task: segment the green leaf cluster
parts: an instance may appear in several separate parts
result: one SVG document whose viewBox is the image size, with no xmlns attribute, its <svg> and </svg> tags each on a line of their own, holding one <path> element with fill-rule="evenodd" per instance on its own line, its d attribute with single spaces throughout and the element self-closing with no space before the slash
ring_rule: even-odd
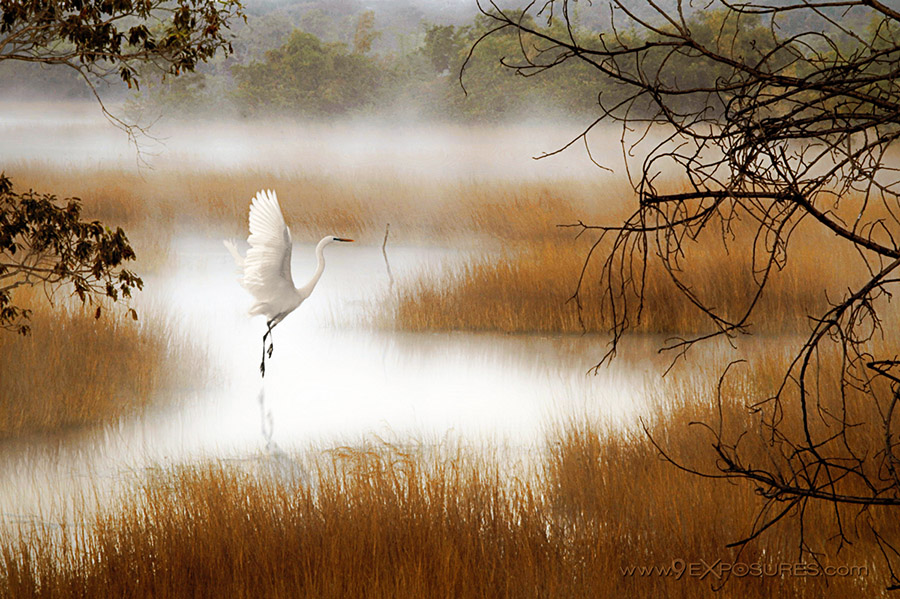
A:
<svg viewBox="0 0 900 599">
<path fill-rule="evenodd" d="M 8 178 L 0 173 L 0 327 L 28 334 L 29 310 L 13 304 L 12 293 L 19 287 L 41 284 L 51 288 L 67 287 L 83 304 L 105 297 L 115 300 L 131 297 L 132 290 L 143 288 L 142 279 L 122 266 L 136 256 L 122 228 L 112 230 L 97 221 L 81 220 L 81 201 L 77 197 L 59 200 L 52 194 L 39 194 L 32 191 L 17 194 Z M 95 315 L 100 316 L 99 304 Z"/>
<path fill-rule="evenodd" d="M 172 76 L 195 69 L 198 63 L 206 61 L 221 49 L 232 50 L 226 32 L 229 22 L 242 14 L 240 1 L 233 0 L 0 0 L 0 60 L 13 60 L 46 64 L 64 64 L 83 73 L 104 76 L 114 73 L 130 87 L 139 81 L 138 65 L 152 62 Z"/>
</svg>

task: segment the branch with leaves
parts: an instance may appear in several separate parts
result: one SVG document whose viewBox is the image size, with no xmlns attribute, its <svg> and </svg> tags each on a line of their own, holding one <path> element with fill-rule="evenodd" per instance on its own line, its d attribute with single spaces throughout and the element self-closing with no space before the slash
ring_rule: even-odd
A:
<svg viewBox="0 0 900 599">
<path fill-rule="evenodd" d="M 168 77 L 195 71 L 199 63 L 207 61 L 219 51 L 229 54 L 233 52 L 227 26 L 236 18 L 243 18 L 242 6 L 239 0 L 40 0 L 0 0 L 0 61 L 6 60 L 67 67 L 74 70 L 86 84 L 110 121 L 125 131 L 133 141 L 143 130 L 122 120 L 107 109 L 97 90 L 97 81 L 119 78 L 130 87 L 139 85 L 142 73 L 156 72 Z"/>
<path fill-rule="evenodd" d="M 86 76 L 106 77 L 115 73 L 130 86 L 138 83 L 138 66 L 151 63 L 172 75 L 194 70 L 197 64 L 208 59 L 221 49 L 231 52 L 231 45 L 226 35 L 228 22 L 241 14 L 241 4 L 235 0 L 178 0 L 174 2 L 158 0 L 122 0 L 115 2 L 103 0 L 46 0 L 35 2 L 23 0 L 0 0 L 0 59 L 65 65 Z"/>
<path fill-rule="evenodd" d="M 142 279 L 124 267 L 125 263 L 134 259 L 135 254 L 121 228 L 113 231 L 96 221 L 81 220 L 81 204 L 79 199 L 71 198 L 61 201 L 52 195 L 32 192 L 16 193 L 9 179 L 0 174 L 0 327 L 23 334 L 30 332 L 28 322 L 31 311 L 14 303 L 14 293 L 19 287 L 41 285 L 50 294 L 59 289 L 68 291 L 83 303 L 97 304 L 95 315 L 99 317 L 102 311 L 98 299 L 108 298 L 113 301 L 131 297 L 133 289 L 142 289 Z M 129 309 L 131 316 L 137 318 L 135 310 Z"/>
<path fill-rule="evenodd" d="M 199 63 L 208 60 L 218 51 L 233 52 L 227 28 L 230 22 L 243 16 L 240 0 L 0 0 L 0 59 L 73 68 L 89 86 L 107 118 L 127 132 L 133 141 L 139 129 L 108 112 L 96 89 L 96 81 L 118 77 L 130 86 L 139 84 L 139 74 L 148 66 L 173 77 L 194 70 Z M 13 303 L 13 291 L 24 286 L 42 285 L 48 293 L 65 287 L 83 303 L 93 303 L 103 297 L 116 301 L 142 286 L 142 280 L 122 265 L 136 257 L 122 229 L 111 230 L 100 223 L 81 220 L 81 203 L 74 197 L 60 202 L 52 195 L 14 192 L 11 182 L 0 173 L 0 327 L 27 334 L 30 310 Z M 99 318 L 101 308 L 98 303 L 96 313 Z"/>
</svg>

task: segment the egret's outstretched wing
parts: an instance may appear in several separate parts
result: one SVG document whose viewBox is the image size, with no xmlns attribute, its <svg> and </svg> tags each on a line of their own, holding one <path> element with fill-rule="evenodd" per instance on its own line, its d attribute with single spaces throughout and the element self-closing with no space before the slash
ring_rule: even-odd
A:
<svg viewBox="0 0 900 599">
<path fill-rule="evenodd" d="M 232 256 L 238 268 L 241 273 L 243 272 L 244 262 L 244 258 L 240 254 L 237 249 L 233 241 L 229 239 L 225 239 L 227 240 L 223 240 L 223 244 L 228 250 Z"/>
<path fill-rule="evenodd" d="M 243 286 L 258 300 L 251 312 L 275 315 L 270 313 L 281 305 L 294 299 L 297 293 L 291 275 L 291 257 L 292 243 L 289 230 L 285 223 L 277 198 L 273 190 L 259 191 L 250 206 L 249 225 L 250 234 L 248 240 L 250 247 L 244 259 Z"/>
</svg>

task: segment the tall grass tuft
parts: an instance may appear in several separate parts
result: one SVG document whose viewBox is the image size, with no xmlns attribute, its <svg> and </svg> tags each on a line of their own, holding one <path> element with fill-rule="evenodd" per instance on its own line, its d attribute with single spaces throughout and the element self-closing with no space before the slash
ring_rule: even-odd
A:
<svg viewBox="0 0 900 599">
<path fill-rule="evenodd" d="M 187 384 L 203 384 L 203 369 L 189 373 L 188 364 L 196 363 L 195 348 L 174 333 L 173 326 L 151 311 L 143 311 L 141 321 L 135 321 L 118 311 L 109 310 L 98 320 L 85 309 L 58 304 L 51 306 L 34 294 L 29 303 L 35 308 L 31 321 L 32 331 L 29 337 L 0 332 L 0 438 L 37 433 L 51 433 L 65 429 L 112 421 L 140 411 L 160 401 L 165 392 Z"/>
<path fill-rule="evenodd" d="M 530 242 L 496 255 L 473 258 L 461 267 L 449 267 L 405 283 L 386 302 L 386 316 L 377 319 L 381 324 L 411 331 L 440 330 L 495 331 L 514 333 L 560 333 L 607 332 L 626 307 L 621 296 L 611 303 L 600 268 L 609 244 L 600 244 L 586 270 L 580 292 L 582 313 L 573 299 L 592 240 L 558 236 L 554 239 Z M 796 243 L 785 270 L 775 271 L 748 324 L 754 332 L 777 333 L 809 330 L 808 316 L 826 308 L 828 297 L 839 297 L 856 273 L 863 273 L 864 265 L 851 247 L 836 247 L 825 262 L 820 257 L 821 240 L 810 234 Z M 742 317 L 757 289 L 744 237 L 731 242 L 730 252 L 719 243 L 690 244 L 682 261 L 685 269 L 674 273 L 697 297 L 734 323 Z M 644 303 L 640 314 L 637 310 L 636 283 L 626 286 L 630 330 L 647 333 L 686 334 L 714 331 L 710 318 L 679 291 L 669 274 L 651 254 L 643 284 Z"/>
</svg>

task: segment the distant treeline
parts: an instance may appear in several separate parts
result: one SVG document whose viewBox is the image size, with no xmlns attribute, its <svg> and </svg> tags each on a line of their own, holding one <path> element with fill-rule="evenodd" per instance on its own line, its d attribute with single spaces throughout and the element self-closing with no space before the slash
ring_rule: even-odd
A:
<svg viewBox="0 0 900 599">
<path fill-rule="evenodd" d="M 329 41 L 299 27 L 286 32 L 277 20 L 258 19 L 244 31 L 234 57 L 217 61 L 201 71 L 146 85 L 132 101 L 133 107 L 164 114 L 193 114 L 230 112 L 243 116 L 290 116 L 315 119 L 390 116 L 436 120 L 499 120 L 525 117 L 534 110 L 581 116 L 596 107 L 596 77 L 590 70 L 578 64 L 533 78 L 518 77 L 499 63 L 502 56 L 512 58 L 520 52 L 519 39 L 513 34 L 491 36 L 480 45 L 466 68 L 461 85 L 459 71 L 472 45 L 491 27 L 492 21 L 480 15 L 467 25 L 423 25 L 414 42 L 404 52 L 373 52 L 373 48 L 382 36 L 374 12 L 359 13 L 344 41 Z M 260 52 L 254 40 L 281 40 L 279 45 Z"/>
<path fill-rule="evenodd" d="M 381 37 L 375 12 L 360 12 L 341 41 L 328 41 L 298 27 L 286 32 L 283 21 L 262 18 L 240 31 L 235 56 L 217 62 L 202 71 L 146 86 L 133 105 L 162 114 L 232 113 L 243 116 L 290 116 L 299 118 L 326 119 L 376 116 L 451 121 L 498 121 L 536 117 L 582 117 L 596 112 L 601 95 L 605 104 L 616 103 L 617 85 L 604 81 L 601 73 L 581 61 L 570 61 L 562 66 L 523 78 L 500 62 L 519 63 L 536 55 L 540 47 L 536 40 L 522 40 L 512 29 L 488 36 L 478 46 L 459 77 L 472 45 L 496 24 L 483 14 L 462 25 L 423 24 L 420 34 L 406 51 L 377 53 L 372 49 Z M 712 12 L 698 16 L 698 26 L 713 36 L 719 27 Z M 689 60 L 680 71 L 685 78 L 709 78 L 716 74 L 691 72 Z M 261 51 L 261 41 L 280 40 L 279 44 Z M 535 29 L 543 29 L 540 23 L 532 22 Z M 540 61 L 552 58 L 543 54 Z"/>
<path fill-rule="evenodd" d="M 204 114 L 244 116 L 288 116 L 313 119 L 374 117 L 461 121 L 495 121 L 553 117 L 581 117 L 598 113 L 598 103 L 612 107 L 622 100 L 620 87 L 606 80 L 598 70 L 580 61 L 567 61 L 563 66 L 544 71 L 534 70 L 525 78 L 500 63 L 523 64 L 528 59 L 553 60 L 552 52 L 544 52 L 546 41 L 522 39 L 511 29 L 490 35 L 479 44 L 460 79 L 460 70 L 474 43 L 496 24 L 488 17 L 474 12 L 445 14 L 402 3 L 376 3 L 377 13 L 352 0 L 291 3 L 263 0 L 248 4 L 249 19 L 234 29 L 234 53 L 200 66 L 197 72 L 161 79 L 151 72 L 143 73 L 140 91 L 111 88 L 108 93 L 127 99 L 131 109 L 150 119 L 158 115 L 195 116 Z M 722 21 L 723 10 L 695 11 L 689 19 L 692 33 L 697 38 L 727 39 L 734 53 L 765 54 L 770 36 L 750 17 L 738 23 Z M 27 66 L 3 64 L 0 70 L 3 91 L 29 89 L 30 83 L 49 90 L 55 98 L 79 96 L 84 86 L 67 73 Z M 607 8 L 598 3 L 594 6 L 576 5 L 571 15 L 576 33 L 583 40 L 598 40 L 605 29 L 604 45 L 615 43 L 598 15 Z M 679 56 L 678 81 L 681 88 L 704 88 L 722 74 L 700 68 L 689 56 Z M 720 103 L 711 110 L 721 110 L 728 97 L 686 96 L 684 102 Z M 648 40 L 632 31 L 617 30 L 623 44 L 638 45 Z M 536 30 L 552 31 L 562 26 L 556 19 L 551 26 L 528 15 L 523 18 Z M 627 107 L 633 114 L 650 107 L 632 104 Z M 437 25 L 427 19 L 446 19 Z"/>
</svg>

